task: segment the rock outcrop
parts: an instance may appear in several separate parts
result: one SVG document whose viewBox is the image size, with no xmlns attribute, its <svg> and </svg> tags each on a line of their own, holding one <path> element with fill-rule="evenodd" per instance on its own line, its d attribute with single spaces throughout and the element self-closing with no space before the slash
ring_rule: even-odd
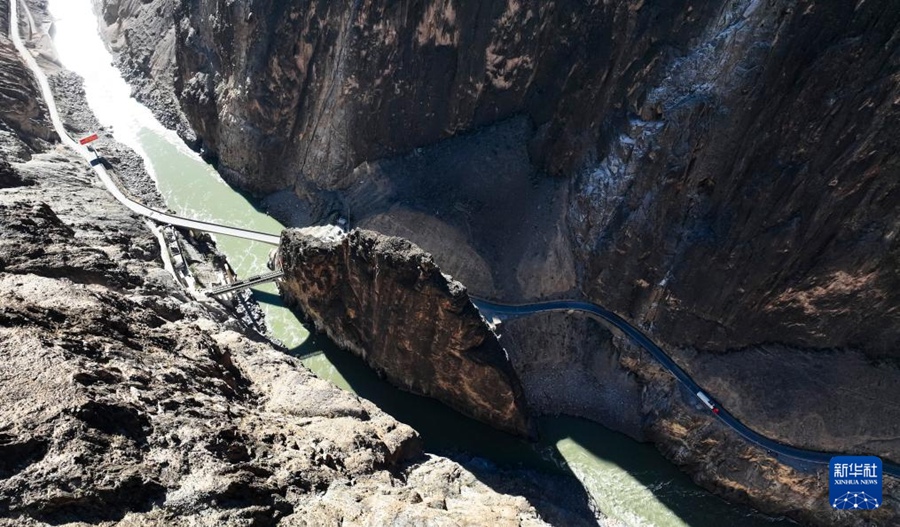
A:
<svg viewBox="0 0 900 527">
<path fill-rule="evenodd" d="M 43 142 L 56 139 L 56 135 L 52 128 L 46 109 L 41 99 L 37 83 L 28 73 L 27 68 L 18 57 L 18 53 L 8 38 L 9 24 L 9 4 L 0 5 L 0 60 L 4 66 L 0 71 L 0 108 L 4 109 L 0 115 L 0 135 L 11 147 L 15 144 L 15 152 L 18 157 L 27 156 L 32 149 L 40 149 Z"/>
<path fill-rule="evenodd" d="M 440 457 L 409 464 L 423 455 L 417 433 L 365 401 L 314 377 L 298 360 L 231 329 L 228 315 L 186 300 L 154 262 L 155 239 L 99 190 L 85 186 L 69 197 L 94 196 L 118 227 L 68 224 L 50 206 L 21 195 L 0 192 L 0 359 L 5 366 L 0 377 L 0 519 L 55 524 L 77 521 L 147 525 L 199 522 L 204 524 L 243 525 L 422 522 L 542 524 L 524 498 L 495 494 L 456 464 Z"/>
<path fill-rule="evenodd" d="M 465 414 L 514 434 L 529 436 L 533 434 L 520 385 L 504 349 L 472 303 L 463 285 L 444 274 L 429 255 L 408 241 L 363 230 L 354 230 L 340 240 L 317 238 L 296 229 L 283 232 L 279 255 L 285 275 L 279 286 L 287 304 L 297 308 L 339 345 L 357 354 L 394 384 L 412 392 L 436 398 Z"/>
</svg>

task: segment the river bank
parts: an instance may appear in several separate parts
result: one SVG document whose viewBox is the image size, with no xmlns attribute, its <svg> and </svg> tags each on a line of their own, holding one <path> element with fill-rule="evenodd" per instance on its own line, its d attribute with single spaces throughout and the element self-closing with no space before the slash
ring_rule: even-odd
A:
<svg viewBox="0 0 900 527">
<path fill-rule="evenodd" d="M 252 331 L 261 336 L 268 335 L 264 314 L 248 290 L 238 291 L 220 298 L 205 297 L 200 291 L 232 281 L 234 275 L 226 256 L 218 249 L 214 240 L 206 233 L 176 229 L 168 226 L 159 226 L 158 233 L 164 241 L 161 247 L 177 281 L 194 299 L 211 305 L 220 304 L 230 309 L 232 313 L 245 326 L 244 331 Z M 91 112 L 81 78 L 70 71 L 63 69 L 55 70 L 50 60 L 44 60 L 44 67 L 51 72 L 48 78 L 62 118 L 68 132 L 77 138 L 99 132 L 100 139 L 91 144 L 103 156 L 114 175 L 131 196 L 136 197 L 141 203 L 163 211 L 169 210 L 155 180 L 146 170 L 143 159 L 134 150 L 114 139 L 113 131 L 103 126 Z M 45 53 L 53 53 L 48 49 Z"/>
</svg>

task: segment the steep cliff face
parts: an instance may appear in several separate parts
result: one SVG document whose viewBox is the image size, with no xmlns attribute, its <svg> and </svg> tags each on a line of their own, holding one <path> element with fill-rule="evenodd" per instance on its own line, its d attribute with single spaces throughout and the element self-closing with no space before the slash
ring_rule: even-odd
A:
<svg viewBox="0 0 900 527">
<path fill-rule="evenodd" d="M 0 133 L 9 144 L 17 144 L 16 154 L 21 157 L 27 157 L 31 151 L 42 147 L 42 141 L 52 140 L 56 138 L 49 120 L 46 108 L 42 103 L 37 83 L 33 80 L 24 64 L 19 59 L 18 54 L 8 37 L 9 25 L 9 5 L 5 3 L 0 6 L 0 59 L 4 67 L 0 71 L 0 107 L 3 111 L 0 115 Z"/>
<path fill-rule="evenodd" d="M 363 161 L 385 158 L 521 113 L 529 115 L 540 130 L 532 146 L 540 164 L 554 172 L 566 172 L 581 165 L 586 155 L 595 151 L 606 111 L 621 108 L 628 90 L 652 73 L 670 46 L 683 46 L 714 11 L 690 9 L 687 2 L 645 4 L 641 2 L 609 3 L 506 1 L 459 2 L 448 0 L 408 3 L 380 1 L 338 2 L 268 0 L 251 5 L 217 0 L 184 0 L 178 9 L 178 93 L 196 130 L 243 186 L 263 190 L 310 183 L 324 189 L 345 188 L 351 181 L 347 173 Z"/>
<path fill-rule="evenodd" d="M 175 98 L 173 90 L 175 70 L 175 26 L 173 22 L 174 1 L 170 0 L 90 0 L 99 16 L 101 33 L 117 60 L 117 64 L 123 76 L 132 86 L 135 97 L 152 110 L 162 123 L 175 131 L 192 147 L 199 147 L 196 136 Z"/>
<path fill-rule="evenodd" d="M 663 76 L 644 87 L 647 97 L 636 101 L 635 114 L 607 145 L 608 155 L 596 169 L 577 175 L 570 217 L 587 294 L 654 327 L 656 334 L 671 344 L 721 351 L 763 342 L 781 342 L 803 347 L 855 347 L 874 357 L 897 357 L 900 341 L 898 272 L 900 209 L 898 138 L 892 131 L 900 122 L 898 67 L 900 63 L 900 12 L 892 2 L 839 3 L 827 2 L 751 2 L 740 10 L 726 10 L 690 47 L 667 63 Z"/>
<path fill-rule="evenodd" d="M 434 397 L 466 414 L 515 434 L 532 435 L 520 385 L 505 352 L 470 300 L 463 285 L 442 273 L 429 255 L 406 240 L 384 236 L 368 231 L 354 230 L 340 241 L 320 239 L 292 229 L 283 233 L 279 252 L 285 275 L 280 287 L 287 304 L 298 307 L 336 342 L 360 356 L 395 384 L 413 392 Z"/>
<path fill-rule="evenodd" d="M 853 4 L 826 2 L 631 2 L 603 3 L 490 1 L 466 3 L 439 0 L 423 3 L 266 1 L 248 4 L 209 0 L 181 0 L 176 7 L 175 89 L 192 124 L 231 179 L 245 188 L 264 191 L 290 187 L 312 202 L 335 201 L 363 223 L 387 215 L 422 238 L 437 237 L 399 217 L 398 204 L 461 233 L 466 247 L 485 260 L 493 275 L 515 271 L 523 284 L 484 292 L 522 295 L 557 294 L 578 289 L 637 320 L 653 324 L 658 335 L 669 343 L 719 351 L 771 340 L 806 347 L 853 346 L 875 356 L 894 356 L 900 334 L 893 311 L 897 304 L 897 138 L 897 16 L 887 1 Z M 409 157 L 371 167 L 370 162 L 396 156 L 513 116 L 526 117 L 527 131 L 504 138 L 505 148 L 525 148 L 524 170 L 503 159 L 483 183 L 491 193 Z M 466 233 L 474 215 L 504 226 L 504 189 L 495 182 L 514 171 L 517 178 L 556 174 L 569 177 L 568 193 L 544 188 L 544 197 L 565 202 L 565 214 L 549 215 L 536 230 L 545 249 L 522 248 L 514 261 L 501 261 L 502 248 L 481 229 Z M 573 254 L 575 278 L 548 285 L 539 283 L 552 269 L 537 263 L 559 255 Z M 441 210 L 424 195 L 452 188 L 454 205 Z M 416 240 L 439 257 L 455 252 L 437 241 Z M 525 245 L 526 235 L 499 228 L 512 246 Z M 539 213 L 522 198 L 520 218 Z M 492 160 L 469 155 L 471 170 Z M 421 178 L 437 184 L 408 188 Z"/>
</svg>

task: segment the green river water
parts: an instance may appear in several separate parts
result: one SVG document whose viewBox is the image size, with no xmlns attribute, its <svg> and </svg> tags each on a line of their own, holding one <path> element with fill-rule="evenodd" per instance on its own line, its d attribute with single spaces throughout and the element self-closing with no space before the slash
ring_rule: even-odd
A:
<svg viewBox="0 0 900 527">
<path fill-rule="evenodd" d="M 282 306 L 276 288 L 269 283 L 253 290 L 264 311 L 272 336 L 284 343 L 317 375 L 370 400 L 395 417 L 421 432 L 428 452 L 462 452 L 487 459 L 495 465 L 573 474 L 593 497 L 604 514 L 629 526 L 747 526 L 789 524 L 786 520 L 766 517 L 748 508 L 729 504 L 693 484 L 689 478 L 668 462 L 650 445 L 642 444 L 590 422 L 566 417 L 540 419 L 541 442 L 534 444 L 523 442 L 458 414 L 435 401 L 402 392 L 383 382 L 357 358 L 336 348 L 329 340 L 311 335 L 292 313 Z M 144 107 L 134 101 L 99 38 L 89 0 L 49 0 L 50 8 L 55 20 L 55 43 L 63 65 L 84 77 L 89 103 L 103 124 L 113 128 L 116 139 L 134 148 L 145 160 L 170 208 L 180 215 L 276 234 L 283 227 L 222 181 L 216 172 L 183 144 L 173 132 L 162 127 Z M 263 273 L 271 246 L 218 235 L 216 242 L 240 277 Z"/>
</svg>

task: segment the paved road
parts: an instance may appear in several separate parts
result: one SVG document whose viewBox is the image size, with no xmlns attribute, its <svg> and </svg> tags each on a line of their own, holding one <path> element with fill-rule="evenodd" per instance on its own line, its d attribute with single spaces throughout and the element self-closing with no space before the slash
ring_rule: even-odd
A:
<svg viewBox="0 0 900 527">
<path fill-rule="evenodd" d="M 206 232 L 246 239 L 277 246 L 280 242 L 280 236 L 186 218 L 170 214 L 150 208 L 130 198 L 119 189 L 102 164 L 93 163 L 93 169 L 110 193 L 121 203 L 133 212 L 161 223 Z M 18 2 L 10 0 L 10 34 L 12 42 L 38 81 L 43 97 L 48 108 L 52 123 L 63 144 L 75 151 L 89 163 L 96 159 L 95 154 L 70 137 L 67 133 L 62 122 L 46 76 L 22 41 L 19 33 L 18 18 Z"/>
<path fill-rule="evenodd" d="M 634 342 L 648 352 L 701 402 L 705 404 L 696 394 L 705 392 L 670 356 L 642 332 L 614 313 L 598 305 L 589 302 L 565 300 L 518 305 L 503 304 L 477 298 L 471 299 L 488 320 L 494 316 L 503 319 L 517 318 L 544 312 L 557 312 L 580 311 L 609 324 L 618 329 Z M 769 451 L 779 458 L 827 466 L 831 457 L 844 454 L 812 451 L 796 448 L 777 442 L 754 431 L 742 423 L 714 401 L 712 403 L 717 410 L 712 413 L 722 422 L 750 442 Z M 900 479 L 900 465 L 883 462 L 884 473 Z"/>
</svg>

